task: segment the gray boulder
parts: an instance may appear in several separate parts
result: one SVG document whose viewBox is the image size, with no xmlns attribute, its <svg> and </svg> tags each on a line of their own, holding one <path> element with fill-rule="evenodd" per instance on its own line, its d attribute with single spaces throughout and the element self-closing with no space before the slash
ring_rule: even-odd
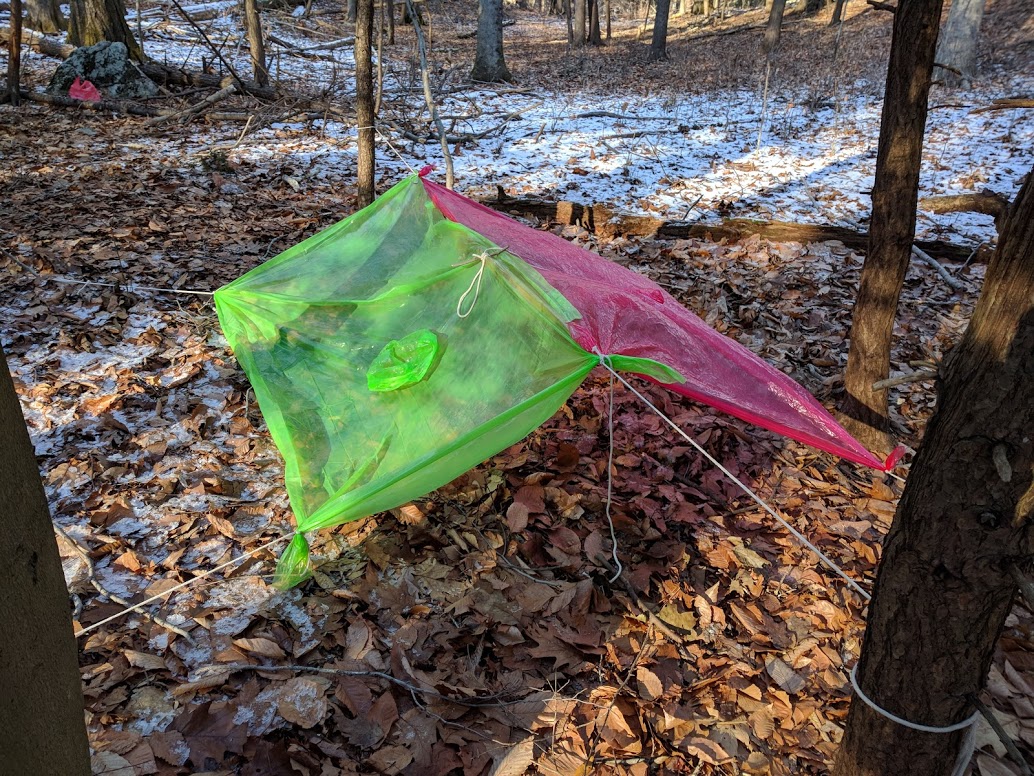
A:
<svg viewBox="0 0 1034 776">
<path fill-rule="evenodd" d="M 77 77 L 91 82 L 106 96 L 119 99 L 136 99 L 156 96 L 159 92 L 157 85 L 144 75 L 130 60 L 127 47 L 123 43 L 103 41 L 92 46 L 78 48 L 57 68 L 46 90 L 49 94 L 66 95 Z"/>
</svg>

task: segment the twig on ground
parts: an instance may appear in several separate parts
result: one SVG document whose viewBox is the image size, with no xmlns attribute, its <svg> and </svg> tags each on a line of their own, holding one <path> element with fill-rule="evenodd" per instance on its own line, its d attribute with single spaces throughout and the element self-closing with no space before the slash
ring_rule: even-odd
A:
<svg viewBox="0 0 1034 776">
<path fill-rule="evenodd" d="M 1010 757 L 1020 768 L 1023 776 L 1034 776 L 1032 771 L 1025 758 L 988 706 L 981 701 L 974 693 L 968 693 L 966 698 L 979 711 L 1005 747 Z"/>
<path fill-rule="evenodd" d="M 924 369 L 907 374 L 900 375 L 875 382 L 872 386 L 873 390 L 878 391 L 894 386 L 933 379 L 937 376 L 937 370 Z"/>
<path fill-rule="evenodd" d="M 169 121 L 180 120 L 184 123 L 191 121 L 207 108 L 237 93 L 238 88 L 236 83 L 232 83 L 227 86 L 208 96 L 199 103 L 189 106 L 185 109 L 168 114 L 164 114 L 147 120 L 144 125 L 151 126 Z"/>
<path fill-rule="evenodd" d="M 913 245 L 912 248 L 912 254 L 923 262 L 930 266 L 939 274 L 946 284 L 950 286 L 953 290 L 960 290 L 965 287 L 964 283 L 954 277 L 938 262 L 923 250 Z"/>
<path fill-rule="evenodd" d="M 86 564 L 88 580 L 93 587 L 102 595 L 120 606 L 128 607 L 132 604 L 109 590 L 97 579 L 94 563 L 88 552 L 66 531 L 59 525 L 54 522 L 54 529 L 70 546 Z M 170 623 L 159 615 L 139 610 L 140 615 L 154 622 L 160 626 L 181 636 L 192 645 L 197 644 L 192 636 L 186 631 Z"/>
</svg>

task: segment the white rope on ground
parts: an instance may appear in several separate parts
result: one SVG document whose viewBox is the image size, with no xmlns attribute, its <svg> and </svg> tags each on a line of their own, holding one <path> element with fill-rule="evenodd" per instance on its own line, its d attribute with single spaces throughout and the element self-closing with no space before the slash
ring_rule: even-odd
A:
<svg viewBox="0 0 1034 776">
<path fill-rule="evenodd" d="M 125 283 L 116 283 L 75 279 L 61 276 L 47 275 L 37 275 L 44 280 L 50 280 L 61 284 L 91 286 L 120 289 L 133 293 L 140 291 L 148 291 L 166 293 L 203 296 L 208 297 L 214 296 L 214 292 L 195 289 L 181 289 L 165 287 L 158 287 Z"/>
<path fill-rule="evenodd" d="M 975 749 L 977 728 L 976 724 L 982 717 L 980 710 L 961 722 L 947 726 L 931 726 L 912 722 L 888 711 L 877 704 L 862 691 L 857 680 L 857 663 L 849 673 L 850 682 L 858 698 L 878 714 L 904 727 L 921 732 L 935 734 L 946 734 L 956 732 L 968 728 L 967 733 L 959 752 L 953 771 L 952 776 L 962 776 L 969 764 Z"/>
<path fill-rule="evenodd" d="M 605 507 L 605 513 L 609 528 L 612 545 L 612 558 L 615 564 L 616 571 L 609 581 L 612 583 L 620 577 L 623 567 L 618 556 L 618 547 L 614 524 L 611 513 L 613 477 L 614 433 L 614 377 L 613 372 L 610 376 L 608 409 L 609 447 L 607 470 L 607 493 Z"/>
<path fill-rule="evenodd" d="M 74 633 L 76 639 L 108 623 L 140 609 L 177 591 L 187 587 L 221 570 L 251 557 L 268 548 L 293 537 L 293 534 L 287 534 L 276 538 L 237 557 L 214 567 L 190 579 L 164 591 L 154 595 L 128 608 L 99 621 Z"/>
<path fill-rule="evenodd" d="M 871 600 L 871 595 L 834 562 L 812 543 L 775 510 L 700 445 L 611 367 L 606 356 L 601 358 L 601 364 L 645 404 L 712 464 L 733 481 L 740 489 L 780 523 L 799 541 L 816 555 L 824 564 L 847 582 L 866 601 Z"/>
</svg>

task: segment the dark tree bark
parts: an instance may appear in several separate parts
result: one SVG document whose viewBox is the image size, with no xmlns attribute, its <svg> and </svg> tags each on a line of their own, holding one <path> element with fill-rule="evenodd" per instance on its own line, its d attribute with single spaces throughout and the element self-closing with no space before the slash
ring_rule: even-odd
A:
<svg viewBox="0 0 1034 776">
<path fill-rule="evenodd" d="M 395 45 L 395 13 L 394 0 L 386 0 L 382 6 L 382 7 L 386 16 L 388 31 L 388 45 Z"/>
<path fill-rule="evenodd" d="M 934 77 L 951 87 L 968 86 L 976 74 L 979 36 L 986 0 L 953 0 L 937 48 L 936 63 L 947 67 L 936 67 Z"/>
<path fill-rule="evenodd" d="M 16 107 L 20 105 L 20 64 L 22 17 L 21 0 L 12 0 L 10 14 L 11 31 L 8 40 L 8 57 L 7 80 L 8 92 L 5 99 Z"/>
<path fill-rule="evenodd" d="M 262 31 L 261 19 L 257 0 L 244 0 L 244 10 L 246 34 L 249 44 L 254 80 L 262 87 L 268 86 L 269 80 L 265 50 Z"/>
<path fill-rule="evenodd" d="M 612 9 L 611 0 L 605 0 L 605 23 L 606 29 L 605 34 L 608 41 L 612 39 Z"/>
<path fill-rule="evenodd" d="M 929 92 L 942 0 L 901 3 L 895 15 L 878 150 L 868 250 L 861 275 L 859 292 L 852 316 L 849 357 L 845 377 L 846 396 L 841 408 L 844 426 L 870 449 L 885 451 L 890 448 L 887 390 L 873 390 L 873 384 L 889 375 L 891 341 L 897 304 L 910 258 L 914 237 L 920 168 Z"/>
<path fill-rule="evenodd" d="M 762 41 L 762 52 L 767 59 L 771 59 L 773 53 L 776 49 L 780 40 L 781 28 L 781 23 L 784 13 L 786 0 L 774 0 L 770 9 L 768 23 Z"/>
<path fill-rule="evenodd" d="M 846 0 L 836 0 L 830 26 L 834 26 L 841 23 L 843 19 L 843 13 L 846 2 Z"/>
<path fill-rule="evenodd" d="M 577 47 L 582 47 L 586 41 L 586 18 L 587 0 L 572 0 L 574 9 L 573 14 L 573 45 Z"/>
<path fill-rule="evenodd" d="M 496 83 L 501 82 L 511 82 L 513 78 L 505 63 L 503 48 L 502 0 L 480 0 L 475 59 L 471 74 L 472 80 L 476 81 Z"/>
<path fill-rule="evenodd" d="M 659 61 L 667 59 L 666 44 L 667 32 L 670 7 L 670 0 L 656 0 L 656 12 L 651 43 L 648 55 L 648 61 Z"/>
<path fill-rule="evenodd" d="M 0 673 L 0 772 L 7 774 L 59 774 L 70 776 L 86 776 L 91 773 L 76 645 L 71 626 L 69 600 L 49 512 L 32 447 L 3 352 L 0 347 L 0 512 L 4 517 L 4 527 L 0 534 Z"/>
<path fill-rule="evenodd" d="M 862 690 L 884 709 L 919 725 L 946 726 L 965 720 L 974 710 L 966 698 L 984 688 L 993 652 L 1017 589 L 1014 572 L 1034 557 L 1034 403 L 1029 399 L 1034 392 L 1034 173 L 1026 181 L 1010 211 L 975 310 L 962 341 L 945 359 L 937 406 L 911 470 L 880 563 L 858 674 Z M 912 776 L 939 776 L 952 772 L 964 733 L 934 734 L 913 731 L 887 719 L 854 700 L 834 772 L 838 776 L 880 776 L 905 772 Z"/>
<path fill-rule="evenodd" d="M 120 42 L 126 45 L 131 57 L 139 61 L 143 61 L 143 53 L 125 20 L 126 12 L 124 0 L 70 0 L 71 9 L 68 41 L 77 46 L 91 46 L 101 41 Z"/>
<path fill-rule="evenodd" d="M 374 0 L 358 0 L 355 32 L 354 55 L 356 66 L 356 106 L 358 129 L 358 153 L 357 166 L 358 194 L 357 199 L 359 207 L 365 207 L 374 201 L 375 155 L 375 126 L 373 68 L 372 64 L 373 6 Z"/>
<path fill-rule="evenodd" d="M 804 12 L 807 15 L 811 15 L 816 14 L 826 6 L 828 0 L 806 0 Z"/>
<path fill-rule="evenodd" d="M 600 25 L 599 0 L 588 0 L 589 4 L 589 14 L 588 43 L 593 46 L 602 46 L 602 39 Z"/>
<path fill-rule="evenodd" d="M 61 11 L 59 0 L 25 0 L 27 27 L 45 33 L 55 33 L 67 29 L 67 22 Z"/>
</svg>

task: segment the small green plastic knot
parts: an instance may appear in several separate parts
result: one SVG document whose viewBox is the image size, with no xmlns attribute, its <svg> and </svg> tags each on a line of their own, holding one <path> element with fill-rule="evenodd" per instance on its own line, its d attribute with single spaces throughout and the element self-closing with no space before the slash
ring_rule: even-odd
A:
<svg viewBox="0 0 1034 776">
<path fill-rule="evenodd" d="M 312 571 L 309 555 L 309 544 L 302 533 L 297 533 L 282 555 L 277 565 L 274 577 L 273 584 L 278 589 L 285 590 L 293 588 L 309 577 Z"/>
<path fill-rule="evenodd" d="M 393 391 L 419 382 L 427 378 L 435 366 L 440 348 L 438 336 L 433 331 L 422 329 L 413 332 L 398 340 L 392 340 L 383 348 L 373 361 L 367 372 L 367 382 L 369 390 L 377 392 Z"/>
</svg>

